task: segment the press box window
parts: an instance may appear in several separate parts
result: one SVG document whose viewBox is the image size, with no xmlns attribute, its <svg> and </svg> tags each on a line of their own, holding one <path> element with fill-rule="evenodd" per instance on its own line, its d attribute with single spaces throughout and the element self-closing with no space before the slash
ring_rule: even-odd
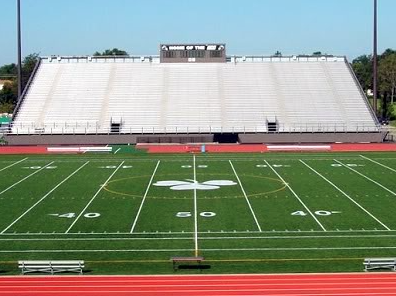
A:
<svg viewBox="0 0 396 296">
<path fill-rule="evenodd" d="M 213 58 L 221 58 L 223 55 L 223 51 L 210 51 L 210 57 Z"/>
</svg>

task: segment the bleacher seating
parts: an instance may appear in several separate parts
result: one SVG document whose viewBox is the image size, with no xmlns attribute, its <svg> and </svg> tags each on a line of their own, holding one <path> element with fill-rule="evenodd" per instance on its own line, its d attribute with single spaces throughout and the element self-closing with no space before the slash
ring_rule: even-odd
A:
<svg viewBox="0 0 396 296">
<path fill-rule="evenodd" d="M 377 122 L 345 59 L 341 58 L 300 57 L 296 58 L 232 58 L 233 62 L 210 64 L 160 64 L 156 58 L 143 60 L 132 58 L 89 59 L 81 58 L 43 59 L 13 123 L 12 131 L 19 134 L 34 133 L 109 133 L 112 118 L 121 118 L 120 133 L 127 133 L 260 132 L 267 132 L 267 120 L 276 120 L 279 132 L 293 132 L 378 131 Z"/>
</svg>

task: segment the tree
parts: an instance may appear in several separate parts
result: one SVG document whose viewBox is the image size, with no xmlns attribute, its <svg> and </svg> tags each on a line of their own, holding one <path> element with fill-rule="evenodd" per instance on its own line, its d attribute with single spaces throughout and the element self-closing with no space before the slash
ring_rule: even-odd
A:
<svg viewBox="0 0 396 296">
<path fill-rule="evenodd" d="M 16 103 L 17 97 L 17 85 L 16 81 L 12 81 L 4 84 L 3 88 L 0 93 L 0 103 L 9 103 L 13 104 Z"/>
<path fill-rule="evenodd" d="M 393 50 L 388 48 L 388 49 L 385 50 L 383 54 L 379 56 L 379 59 L 385 58 L 390 55 L 395 54 L 396 54 L 396 50 Z"/>
<path fill-rule="evenodd" d="M 0 92 L 0 113 L 12 113 L 17 100 L 17 83 L 15 80 L 4 84 L 3 88 Z"/>
<path fill-rule="evenodd" d="M 18 85 L 17 79 L 13 78 L 10 82 L 5 84 L 3 88 L 0 92 L 0 111 L 7 113 L 12 113 L 18 99 Z M 34 69 L 39 58 L 39 53 L 34 53 L 25 57 L 22 63 L 22 88 L 25 87 Z M 17 70 L 15 63 L 14 64 L 6 65 L 0 68 L 0 75 L 15 77 Z"/>
<path fill-rule="evenodd" d="M 126 56 L 129 54 L 126 51 L 118 49 L 119 48 L 114 48 L 110 50 L 110 49 L 105 50 L 103 53 L 98 52 L 98 51 L 93 54 L 95 56 Z"/>
<path fill-rule="evenodd" d="M 321 51 L 317 51 L 313 53 L 313 56 L 321 56 L 322 54 L 322 52 Z"/>
<path fill-rule="evenodd" d="M 17 75 L 17 68 L 15 64 L 7 64 L 9 65 L 5 65 L 1 67 L 0 68 L 0 77 L 12 77 Z"/>
<path fill-rule="evenodd" d="M 278 50 L 277 50 L 274 55 L 276 57 L 282 57 L 282 53 Z"/>
<path fill-rule="evenodd" d="M 34 53 L 25 57 L 23 61 L 22 62 L 22 87 L 23 89 L 26 85 L 39 59 L 39 55 L 38 53 Z"/>
<path fill-rule="evenodd" d="M 352 67 L 357 77 L 360 84 L 365 92 L 367 92 L 367 90 L 372 89 L 373 81 L 373 73 L 372 60 L 372 56 L 370 55 L 362 55 L 352 61 Z"/>
<path fill-rule="evenodd" d="M 395 103 L 394 102 L 394 98 L 396 89 L 396 52 L 388 54 L 385 57 L 380 59 L 379 66 L 380 91 L 383 92 L 387 91 L 390 93 L 391 97 L 391 104 Z"/>
</svg>

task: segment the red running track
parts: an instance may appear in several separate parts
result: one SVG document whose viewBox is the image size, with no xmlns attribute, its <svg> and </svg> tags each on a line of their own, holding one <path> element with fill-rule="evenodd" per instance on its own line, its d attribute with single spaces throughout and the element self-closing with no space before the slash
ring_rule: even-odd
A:
<svg viewBox="0 0 396 296">
<path fill-rule="evenodd" d="M 235 295 L 245 295 L 310 296 L 382 296 L 396 295 L 396 273 L 346 273 L 342 274 L 295 274 L 273 275 L 227 275 L 151 276 L 30 276 L 0 277 L 0 295 L 14 295 L 42 296 L 57 295 L 68 296 L 72 295 L 85 296 L 110 296 L 114 295 L 121 296 L 134 295 L 143 296 L 153 296 L 184 295 L 195 296 L 210 295 L 214 296 Z"/>
</svg>

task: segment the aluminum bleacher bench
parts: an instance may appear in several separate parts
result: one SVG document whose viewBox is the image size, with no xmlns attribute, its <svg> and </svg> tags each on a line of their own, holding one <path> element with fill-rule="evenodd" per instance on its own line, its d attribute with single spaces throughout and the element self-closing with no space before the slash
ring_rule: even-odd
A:
<svg viewBox="0 0 396 296">
<path fill-rule="evenodd" d="M 172 262 L 174 271 L 175 270 L 177 270 L 180 263 L 196 263 L 201 264 L 201 263 L 204 259 L 204 257 L 203 257 L 197 256 L 199 257 L 171 257 L 170 259 Z"/>
<path fill-rule="evenodd" d="M 367 271 L 374 269 L 391 269 L 394 271 L 396 271 L 396 258 L 366 258 L 363 263 L 364 265 L 364 270 Z"/>
<path fill-rule="evenodd" d="M 35 272 L 41 272 L 53 274 L 61 272 L 77 272 L 82 275 L 85 261 L 73 260 L 61 260 L 63 261 L 57 260 L 26 260 L 24 261 L 18 261 L 18 267 L 22 270 L 22 274 L 30 273 Z"/>
</svg>

